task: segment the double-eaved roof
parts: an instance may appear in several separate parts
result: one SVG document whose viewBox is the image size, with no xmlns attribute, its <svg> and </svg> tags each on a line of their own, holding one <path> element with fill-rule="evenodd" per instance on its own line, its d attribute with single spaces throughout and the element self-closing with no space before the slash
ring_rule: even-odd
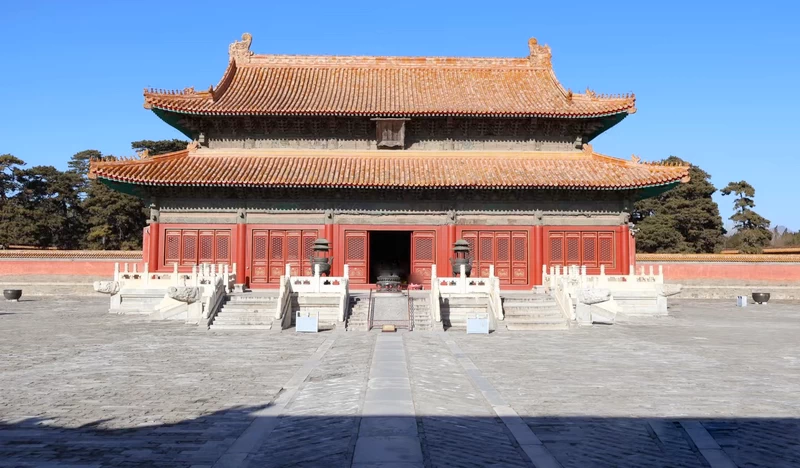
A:
<svg viewBox="0 0 800 468">
<path fill-rule="evenodd" d="M 573 93 L 560 85 L 552 70 L 550 47 L 539 45 L 534 38 L 529 41 L 530 56 L 522 58 L 389 57 L 256 55 L 249 50 L 251 36 L 245 33 L 243 40 L 231 44 L 229 65 L 220 83 L 203 92 L 188 88 L 182 91 L 145 90 L 145 107 L 159 111 L 203 115 L 309 115 L 391 117 L 436 116 L 466 116 L 583 118 L 632 113 L 636 110 L 634 95 L 601 96 L 587 90 L 585 94 Z"/>
<path fill-rule="evenodd" d="M 688 168 L 684 166 L 668 166 L 623 160 L 595 153 L 588 143 L 581 152 L 382 151 L 266 150 L 222 150 L 192 149 L 130 161 L 93 162 L 91 176 L 117 183 L 150 186 L 185 186 L 270 188 L 441 189 L 455 188 L 474 189 L 572 189 L 613 190 L 666 186 L 688 180 Z"/>
</svg>

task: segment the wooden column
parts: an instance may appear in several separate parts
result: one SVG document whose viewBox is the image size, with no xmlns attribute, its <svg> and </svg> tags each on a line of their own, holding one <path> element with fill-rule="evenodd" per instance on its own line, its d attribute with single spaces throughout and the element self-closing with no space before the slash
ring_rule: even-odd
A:
<svg viewBox="0 0 800 468">
<path fill-rule="evenodd" d="M 159 222 L 151 222 L 150 227 L 148 257 L 147 259 L 149 271 L 153 272 L 158 271 L 158 261 L 160 253 L 159 230 Z"/>
<path fill-rule="evenodd" d="M 247 257 L 247 225 L 241 215 L 237 220 L 235 232 L 235 246 L 236 280 L 236 284 L 247 286 L 248 283 L 246 274 L 249 270 L 246 265 Z"/>
<path fill-rule="evenodd" d="M 624 275 L 628 275 L 630 268 L 630 231 L 628 225 L 624 224 L 621 228 L 621 238 L 618 246 L 620 252 L 617 259 L 621 262 L 623 276 Z"/>
<path fill-rule="evenodd" d="M 323 238 L 327 239 L 332 250 L 329 254 L 335 257 L 344 253 L 342 252 L 336 252 L 336 249 L 334 227 L 332 220 L 326 219 L 326 223 L 323 230 L 322 235 Z M 343 266 L 340 272 L 334 263 L 331 268 L 330 276 L 339 276 L 343 275 Z M 334 261 L 336 260 L 334 257 Z"/>
<path fill-rule="evenodd" d="M 543 236 L 543 227 L 539 225 L 533 227 L 533 235 L 531 241 L 533 244 L 533 252 L 532 265 L 533 271 L 531 277 L 533 280 L 533 285 L 541 285 L 543 281 L 542 272 L 542 266 L 544 261 L 543 248 L 544 241 Z"/>
</svg>

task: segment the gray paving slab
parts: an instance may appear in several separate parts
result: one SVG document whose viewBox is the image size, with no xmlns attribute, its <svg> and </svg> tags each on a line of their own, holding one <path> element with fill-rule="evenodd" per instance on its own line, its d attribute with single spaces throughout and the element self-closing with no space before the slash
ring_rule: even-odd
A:
<svg viewBox="0 0 800 468">
<path fill-rule="evenodd" d="M 412 462 L 421 463 L 423 458 L 418 437 L 414 436 L 370 436 L 360 437 L 356 443 L 354 459 L 356 464 L 375 463 L 403 463 Z"/>
<path fill-rule="evenodd" d="M 800 459 L 800 399 L 800 305 L 778 303 L 744 309 L 720 302 L 676 302 L 669 318 L 623 320 L 612 326 L 583 328 L 554 333 L 497 333 L 488 337 L 446 333 L 340 333 L 325 354 L 314 356 L 331 333 L 312 334 L 202 331 L 179 323 L 147 322 L 141 317 L 109 314 L 107 298 L 37 300 L 0 304 L 0 466 L 144 466 L 148 467 L 233 466 L 427 466 L 560 466 L 571 468 L 594 466 L 655 467 L 733 466 L 795 467 Z M 358 437 L 416 437 L 423 461 L 359 463 L 355 458 Z M 371 390 L 387 390 L 383 399 Z M 457 344 L 455 352 L 441 338 Z M 396 370 L 405 358 L 406 372 Z"/>
</svg>

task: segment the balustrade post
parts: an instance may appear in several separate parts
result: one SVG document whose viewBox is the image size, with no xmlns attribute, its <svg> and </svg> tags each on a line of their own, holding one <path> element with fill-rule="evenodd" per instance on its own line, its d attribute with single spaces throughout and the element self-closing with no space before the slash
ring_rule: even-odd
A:
<svg viewBox="0 0 800 468">
<path fill-rule="evenodd" d="M 285 274 L 286 278 L 291 278 L 291 264 L 287 263 L 286 265 L 285 263 Z"/>
<path fill-rule="evenodd" d="M 345 264 L 343 274 L 344 274 L 344 278 L 349 280 L 349 264 Z"/>
<path fill-rule="evenodd" d="M 192 273 L 191 271 L 192 278 L 189 280 L 193 283 L 189 283 L 196 287 L 198 283 L 198 276 L 199 276 L 197 264 L 192 266 Z"/>
<path fill-rule="evenodd" d="M 150 281 L 149 268 L 149 264 L 150 263 L 146 262 L 144 264 L 144 274 L 143 272 L 145 279 L 145 286 L 149 286 Z"/>
<path fill-rule="evenodd" d="M 124 273 L 129 273 L 129 266 L 127 262 L 126 262 L 122 265 L 124 265 Z"/>
<path fill-rule="evenodd" d="M 321 286 L 320 265 L 315 263 L 314 268 L 314 276 L 315 292 L 318 293 L 321 291 Z"/>
<path fill-rule="evenodd" d="M 630 264 L 629 271 L 629 276 L 635 276 L 635 266 L 631 265 Z"/>
<path fill-rule="evenodd" d="M 489 266 L 489 277 L 492 278 L 495 276 L 495 271 L 494 266 L 493 264 Z"/>
<path fill-rule="evenodd" d="M 461 263 L 460 268 L 460 277 L 458 281 L 459 281 L 460 285 L 460 290 L 462 293 L 466 293 L 467 287 L 467 282 L 465 270 L 465 265 Z"/>
<path fill-rule="evenodd" d="M 173 283 L 175 286 L 179 286 L 178 263 L 173 263 L 173 273 L 172 277 L 173 279 Z"/>
<path fill-rule="evenodd" d="M 115 262 L 114 267 L 114 281 L 119 281 L 119 262 Z"/>
<path fill-rule="evenodd" d="M 642 264 L 642 266 L 640 266 L 640 274 L 641 276 L 645 276 L 645 268 Z"/>
</svg>

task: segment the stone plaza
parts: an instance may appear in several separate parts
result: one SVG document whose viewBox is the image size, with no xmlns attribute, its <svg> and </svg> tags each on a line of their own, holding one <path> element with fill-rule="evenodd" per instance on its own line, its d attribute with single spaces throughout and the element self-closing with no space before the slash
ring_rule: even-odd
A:
<svg viewBox="0 0 800 468">
<path fill-rule="evenodd" d="M 215 332 L 171 322 L 147 322 L 139 316 L 108 314 L 106 298 L 60 298 L 39 298 L 1 304 L 0 384 L 0 466 L 209 466 L 390 466 L 394 467 L 483 466 L 585 467 L 590 466 L 797 466 L 800 461 L 800 341 L 800 307 L 789 303 L 739 308 L 727 302 L 676 301 L 667 317 L 619 319 L 616 325 L 530 333 L 500 330 L 488 336 L 451 332 L 376 333 L 335 331 L 312 334 L 252 330 Z"/>
</svg>

